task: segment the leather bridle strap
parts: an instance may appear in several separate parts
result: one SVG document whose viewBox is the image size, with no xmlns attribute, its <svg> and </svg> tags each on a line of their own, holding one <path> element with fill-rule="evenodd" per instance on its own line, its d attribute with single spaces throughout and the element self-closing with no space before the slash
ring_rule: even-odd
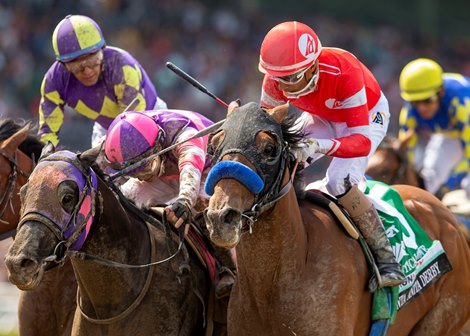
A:
<svg viewBox="0 0 470 336">
<path fill-rule="evenodd" d="M 17 155 L 16 150 L 13 158 L 7 152 L 0 148 L 0 153 L 4 158 L 10 162 L 11 172 L 8 177 L 8 181 L 6 185 L 5 190 L 0 200 L 0 223 L 9 224 L 9 223 L 4 221 L 2 218 L 5 213 L 8 206 L 11 208 L 13 213 L 14 213 L 12 201 L 12 196 L 16 186 L 17 178 L 17 174 L 19 173 L 28 179 L 29 174 L 21 170 L 18 166 L 16 161 Z"/>
<path fill-rule="evenodd" d="M 100 319 L 93 318 L 86 314 L 83 309 L 80 298 L 79 287 L 77 290 L 77 307 L 84 318 L 90 322 L 96 324 L 111 324 L 121 320 L 127 317 L 131 313 L 138 307 L 145 297 L 152 282 L 153 275 L 154 271 L 155 263 L 152 263 L 148 271 L 146 280 L 142 289 L 139 294 L 129 307 L 122 312 L 115 316 L 110 318 Z M 151 262 L 156 260 L 156 245 L 154 237 L 151 233 L 152 228 L 147 222 L 147 227 L 151 244 Z"/>
</svg>

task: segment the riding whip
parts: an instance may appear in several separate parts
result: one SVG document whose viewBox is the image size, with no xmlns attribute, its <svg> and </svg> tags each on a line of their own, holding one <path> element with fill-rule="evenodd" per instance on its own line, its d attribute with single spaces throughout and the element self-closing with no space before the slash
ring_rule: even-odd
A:
<svg viewBox="0 0 470 336">
<path fill-rule="evenodd" d="M 222 105 L 228 108 L 228 104 L 216 96 L 211 92 L 203 85 L 198 81 L 194 78 L 181 69 L 171 62 L 166 62 L 166 66 L 175 73 L 187 81 L 202 92 L 208 95 Z"/>
</svg>

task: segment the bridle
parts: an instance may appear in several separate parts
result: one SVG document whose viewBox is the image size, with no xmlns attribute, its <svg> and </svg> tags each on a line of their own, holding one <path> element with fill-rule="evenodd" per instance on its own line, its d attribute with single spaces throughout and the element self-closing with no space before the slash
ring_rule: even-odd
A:
<svg viewBox="0 0 470 336">
<path fill-rule="evenodd" d="M 17 150 L 12 158 L 5 150 L 1 149 L 0 148 L 0 155 L 4 157 L 10 164 L 11 171 L 8 177 L 8 180 L 3 194 L 0 199 L 0 224 L 10 224 L 2 219 L 9 205 L 9 207 L 14 214 L 13 200 L 13 193 L 16 187 L 18 173 L 28 179 L 31 173 L 27 173 L 20 168 L 17 162 Z"/>
<path fill-rule="evenodd" d="M 78 201 L 73 210 L 67 223 L 63 227 L 56 223 L 45 214 L 37 211 L 32 211 L 24 213 L 18 225 L 18 231 L 24 223 L 28 221 L 37 221 L 43 223 L 55 236 L 59 242 L 54 249 L 54 253 L 43 260 L 44 266 L 52 262 L 57 264 L 61 264 L 65 261 L 66 253 L 70 248 L 75 246 L 85 228 L 95 217 L 99 217 L 101 213 L 101 198 L 97 188 L 97 176 L 91 168 L 87 169 L 83 168 L 78 159 L 61 156 L 48 156 L 39 161 L 39 165 L 43 161 L 60 161 L 69 163 L 79 170 L 84 179 L 84 185 L 78 197 Z M 90 207 L 88 213 L 84 215 L 83 221 L 75 225 L 76 229 L 66 236 L 69 230 L 73 229 L 72 226 L 77 221 L 78 215 L 87 196 L 90 196 Z"/>
<path fill-rule="evenodd" d="M 234 110 L 227 118 L 222 128 L 225 132 L 225 137 L 221 145 L 213 151 L 213 158 L 216 163 L 207 177 L 206 184 L 214 185 L 222 178 L 232 178 L 244 184 L 242 176 L 237 173 L 238 169 L 229 170 L 233 172 L 219 172 L 218 167 L 223 166 L 225 161 L 220 161 L 226 154 L 235 154 L 242 155 L 254 166 L 254 170 L 250 169 L 243 170 L 243 174 L 250 175 L 263 181 L 264 186 L 260 192 L 255 194 L 255 202 L 250 209 L 242 213 L 243 221 L 242 232 L 252 232 L 252 228 L 262 213 L 273 207 L 275 203 L 288 194 L 292 186 L 292 176 L 284 186 L 281 185 L 285 174 L 289 157 L 289 144 L 283 138 L 281 125 L 277 123 L 257 104 L 250 103 Z M 276 143 L 276 155 L 266 160 L 257 158 L 258 153 L 253 148 L 254 138 L 258 132 L 252 132 L 255 126 L 271 135 Z M 237 162 L 233 162 L 234 165 L 242 165 Z M 245 125 L 252 125 L 246 128 Z"/>
</svg>

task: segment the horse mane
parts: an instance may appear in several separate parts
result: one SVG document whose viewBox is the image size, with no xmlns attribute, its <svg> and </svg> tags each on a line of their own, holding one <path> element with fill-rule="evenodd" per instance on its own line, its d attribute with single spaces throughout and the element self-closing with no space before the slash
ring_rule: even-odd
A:
<svg viewBox="0 0 470 336">
<path fill-rule="evenodd" d="M 290 152 L 287 164 L 290 171 L 293 169 L 296 161 L 294 156 L 292 153 L 292 149 L 296 149 L 299 148 L 302 140 L 305 136 L 305 132 L 300 128 L 294 126 L 297 120 L 297 116 L 289 116 L 284 119 L 281 125 L 283 140 L 287 142 L 289 146 Z M 293 185 L 298 199 L 302 199 L 305 197 L 305 193 L 304 172 L 303 167 L 297 167 L 293 180 Z"/>
<path fill-rule="evenodd" d="M 298 148 L 301 142 L 305 135 L 305 132 L 297 127 L 294 127 L 295 124 L 297 120 L 297 117 L 293 116 L 287 116 L 289 117 L 285 118 L 281 124 L 282 130 L 283 140 L 287 142 L 291 148 Z"/>
<path fill-rule="evenodd" d="M 40 157 L 42 149 L 44 145 L 37 136 L 31 134 L 37 127 L 33 127 L 30 131 L 30 133 L 25 140 L 19 147 L 20 150 L 31 158 L 36 160 Z M 30 122 L 23 119 L 2 118 L 4 119 L 0 119 L 0 142 L 9 138 L 19 130 Z"/>
</svg>

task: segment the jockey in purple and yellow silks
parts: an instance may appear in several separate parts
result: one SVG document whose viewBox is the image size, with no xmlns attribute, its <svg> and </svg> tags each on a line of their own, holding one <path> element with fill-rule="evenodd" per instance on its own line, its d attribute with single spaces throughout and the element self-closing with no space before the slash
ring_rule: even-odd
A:
<svg viewBox="0 0 470 336">
<path fill-rule="evenodd" d="M 399 138 L 412 137 L 408 144 L 408 157 L 423 178 L 426 189 L 432 193 L 440 195 L 440 188 L 449 181 L 450 177 L 456 178 L 460 175 L 460 185 L 470 197 L 470 179 L 468 174 L 470 165 L 470 78 L 454 73 L 444 73 L 440 65 L 431 59 L 421 58 L 412 61 L 403 68 L 400 77 L 401 95 L 405 102 L 402 108 L 399 121 L 400 127 Z"/>
<path fill-rule="evenodd" d="M 168 220 L 178 228 L 182 225 L 186 225 L 185 230 L 189 228 L 193 210 L 197 212 L 203 211 L 207 204 L 208 196 L 201 187 L 205 180 L 209 169 L 210 161 L 206 159 L 208 136 L 199 137 L 186 141 L 201 130 L 213 124 L 209 119 L 195 112 L 190 111 L 161 109 L 142 112 L 131 111 L 120 114 L 109 127 L 104 142 L 105 157 L 112 169 L 120 170 L 172 145 L 177 143 L 181 143 L 172 150 L 153 158 L 127 174 L 132 177 L 120 187 L 124 195 L 133 201 L 140 208 L 147 208 L 164 205 Z M 220 279 L 215 292 L 218 297 L 223 297 L 229 293 L 234 280 L 232 274 L 236 270 L 230 250 L 213 248 L 220 265 L 219 273 Z"/>
<path fill-rule="evenodd" d="M 140 101 L 134 110 L 143 110 L 156 108 L 166 108 L 165 102 L 157 97 L 155 88 L 145 71 L 132 55 L 122 49 L 106 46 L 102 32 L 97 23 L 88 17 L 79 15 L 68 15 L 56 27 L 52 37 L 53 48 L 56 56 L 56 60 L 47 72 L 41 86 L 41 100 L 39 108 L 39 138 L 44 142 L 50 141 L 56 146 L 59 142 L 59 135 L 64 117 L 64 109 L 66 105 L 88 118 L 95 121 L 92 139 L 92 147 L 98 145 L 112 121 L 118 115 L 137 97 Z"/>
</svg>

